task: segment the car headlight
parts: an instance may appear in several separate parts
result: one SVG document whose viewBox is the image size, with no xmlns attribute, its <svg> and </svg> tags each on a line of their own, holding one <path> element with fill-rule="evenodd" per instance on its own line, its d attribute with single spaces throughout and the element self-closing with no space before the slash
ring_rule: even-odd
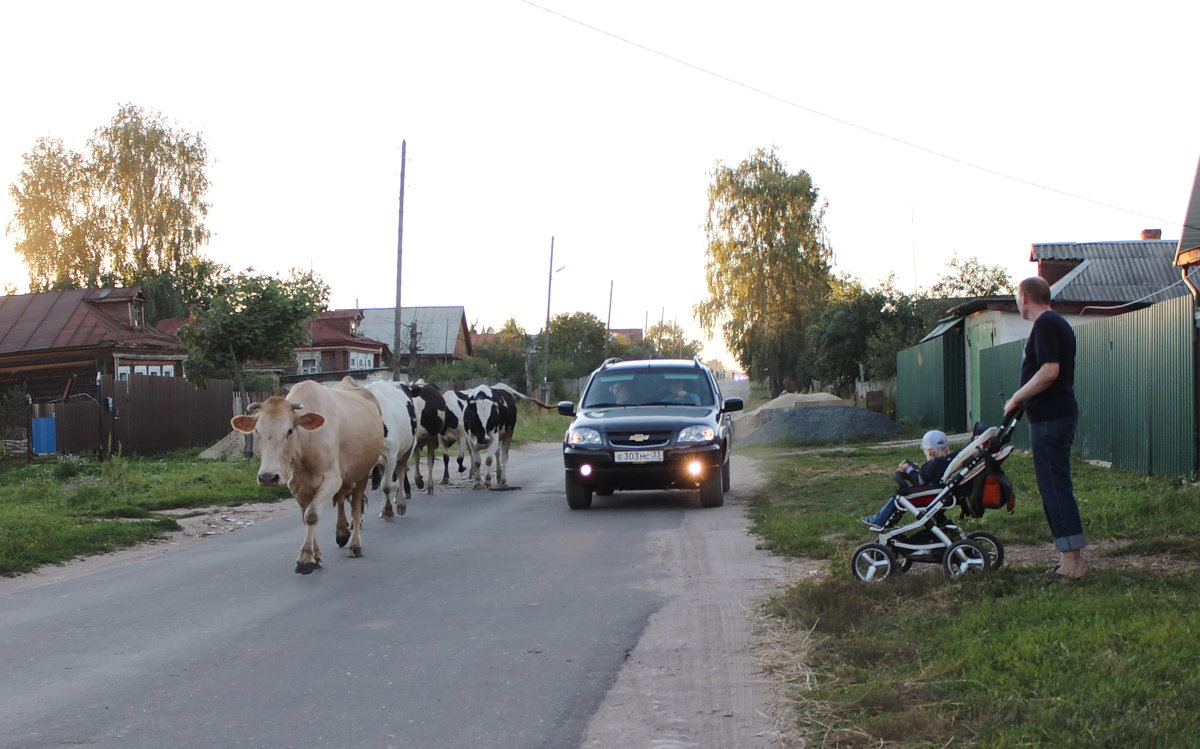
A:
<svg viewBox="0 0 1200 749">
<path fill-rule="evenodd" d="M 599 445 L 602 443 L 600 434 L 597 430 L 588 428 L 575 428 L 567 432 L 566 440 L 569 445 Z"/>
<path fill-rule="evenodd" d="M 679 434 L 678 441 L 681 443 L 691 443 L 708 442 L 713 441 L 716 437 L 716 433 L 714 428 L 710 426 L 700 425 L 693 425 L 682 430 Z"/>
</svg>

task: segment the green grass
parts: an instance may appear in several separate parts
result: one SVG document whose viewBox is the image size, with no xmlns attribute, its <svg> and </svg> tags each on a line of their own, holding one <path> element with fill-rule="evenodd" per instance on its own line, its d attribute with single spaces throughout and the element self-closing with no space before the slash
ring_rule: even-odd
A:
<svg viewBox="0 0 1200 749">
<path fill-rule="evenodd" d="M 77 556 L 104 553 L 160 537 L 180 526 L 162 511 L 211 506 L 231 506 L 257 501 L 268 501 L 289 496 L 286 488 L 265 489 L 257 486 L 254 479 L 257 463 L 198 460 L 195 450 L 155 459 L 117 458 L 103 462 L 68 459 L 13 468 L 0 475 L 0 574 L 8 576 L 30 571 L 44 564 L 59 564 Z"/>
<path fill-rule="evenodd" d="M 772 490 L 753 501 L 752 515 L 763 546 L 782 554 L 829 559 L 832 576 L 798 585 L 768 603 L 768 610 L 807 643 L 805 661 L 813 670 L 813 688 L 796 696 L 796 723 L 829 746 L 860 747 L 1165 747 L 1189 745 L 1200 732 L 1200 637 L 1200 574 L 1093 568 L 1083 581 L 1056 581 L 1043 576 L 1041 567 L 1007 567 L 956 581 L 924 564 L 922 574 L 896 575 L 874 586 L 859 582 L 849 573 L 849 554 L 871 538 L 857 518 L 874 511 L 891 492 L 890 471 L 914 450 L 855 448 L 767 458 Z M 1200 533 L 1200 489 L 1168 478 L 1136 476 L 1079 463 L 1073 469 L 1088 539 L 1120 542 L 1120 553 L 1143 553 L 1195 561 Z M 1017 489 L 1016 513 L 994 512 L 964 525 L 987 528 L 1007 543 L 1044 543 L 1048 556 L 1053 554 L 1028 455 L 1016 454 L 1004 464 Z"/>
<path fill-rule="evenodd" d="M 533 442 L 561 442 L 567 427 L 571 419 L 551 410 L 546 410 L 536 407 L 522 408 L 518 415 L 516 427 L 513 438 L 513 447 Z"/>
</svg>

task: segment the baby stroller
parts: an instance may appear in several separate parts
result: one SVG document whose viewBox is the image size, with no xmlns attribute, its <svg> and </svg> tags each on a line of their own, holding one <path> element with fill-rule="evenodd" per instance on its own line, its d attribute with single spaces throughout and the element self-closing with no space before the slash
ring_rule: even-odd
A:
<svg viewBox="0 0 1200 749">
<path fill-rule="evenodd" d="M 865 582 L 877 582 L 894 574 L 907 572 L 915 562 L 940 564 L 951 576 L 1000 567 L 1004 558 L 1004 550 L 999 538 L 985 531 L 964 532 L 947 517 L 946 510 L 959 505 L 964 516 L 981 517 L 984 511 L 1003 507 L 1012 513 L 1014 501 L 1011 483 L 1000 468 L 1013 449 L 1009 443 L 1020 411 L 1012 413 L 1001 426 L 984 428 L 977 424 L 975 438 L 953 458 L 943 473 L 939 484 L 899 490 L 894 497 L 897 507 L 906 514 L 895 526 L 881 530 L 875 542 L 862 545 L 852 554 L 851 567 L 856 578 Z"/>
</svg>

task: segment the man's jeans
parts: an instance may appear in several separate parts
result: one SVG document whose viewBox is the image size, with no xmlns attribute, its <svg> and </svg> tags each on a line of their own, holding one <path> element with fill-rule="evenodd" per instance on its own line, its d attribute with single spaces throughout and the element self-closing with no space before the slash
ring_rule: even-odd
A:
<svg viewBox="0 0 1200 749">
<path fill-rule="evenodd" d="M 1054 420 L 1029 423 L 1034 466 L 1039 491 L 1042 497 L 1044 511 L 1057 548 L 1061 552 L 1083 549 L 1086 545 L 1079 509 L 1074 496 L 1070 468 L 1070 455 L 1078 418 L 1078 414 Z"/>
</svg>

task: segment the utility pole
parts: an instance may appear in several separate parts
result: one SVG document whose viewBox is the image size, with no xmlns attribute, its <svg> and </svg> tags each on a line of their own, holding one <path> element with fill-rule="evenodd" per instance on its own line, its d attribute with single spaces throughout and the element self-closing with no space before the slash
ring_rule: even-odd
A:
<svg viewBox="0 0 1200 749">
<path fill-rule="evenodd" d="M 551 240 L 549 270 L 548 276 L 547 307 L 543 346 L 543 370 L 542 399 L 546 400 L 549 394 L 548 383 L 549 337 L 549 332 L 551 301 L 551 292 L 554 269 L 554 237 L 552 236 Z"/>
<path fill-rule="evenodd" d="M 393 357 L 393 381 L 399 381 L 401 370 L 401 353 L 402 311 L 401 303 L 402 257 L 402 249 L 404 214 L 405 173 L 406 169 L 406 141 L 402 139 L 401 167 L 397 248 L 394 322 Z"/>
</svg>

